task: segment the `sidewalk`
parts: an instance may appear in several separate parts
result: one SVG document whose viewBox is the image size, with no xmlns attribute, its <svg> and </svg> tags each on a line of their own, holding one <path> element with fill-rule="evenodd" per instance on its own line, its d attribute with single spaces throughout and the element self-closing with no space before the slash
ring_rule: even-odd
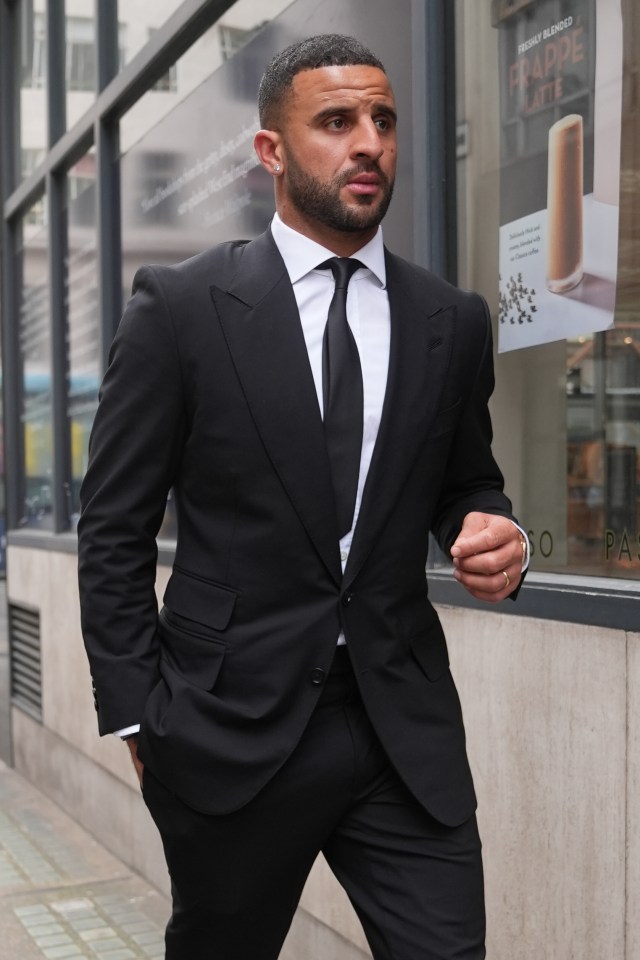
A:
<svg viewBox="0 0 640 960">
<path fill-rule="evenodd" d="M 36 789 L 0 761 L 0 957 L 4 960 L 128 960 L 164 960 L 163 929 L 170 912 L 168 900 L 114 857 Z"/>
</svg>

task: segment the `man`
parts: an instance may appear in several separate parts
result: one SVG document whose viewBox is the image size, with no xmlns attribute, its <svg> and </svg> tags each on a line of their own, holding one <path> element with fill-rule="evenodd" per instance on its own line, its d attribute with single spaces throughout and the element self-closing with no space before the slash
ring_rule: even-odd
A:
<svg viewBox="0 0 640 960">
<path fill-rule="evenodd" d="M 115 341 L 92 436 L 90 466 L 84 483 L 79 553 L 84 634 L 94 679 L 100 731 L 127 737 L 147 803 L 162 836 L 172 881 L 173 914 L 166 933 L 169 960 L 276 960 L 311 865 L 321 849 L 354 903 L 376 960 L 475 960 L 485 955 L 481 856 L 460 710 L 438 617 L 428 600 L 425 573 L 429 530 L 454 557 L 454 575 L 474 595 L 494 603 L 513 593 L 521 577 L 527 545 L 514 522 L 490 448 L 491 432 L 487 403 L 493 384 L 490 325 L 485 303 L 384 251 L 379 225 L 391 199 L 396 165 L 396 109 L 389 81 L 379 60 L 353 39 L 330 35 L 295 43 L 271 62 L 260 87 L 261 126 L 254 143 L 261 163 L 274 178 L 277 214 L 269 230 L 253 242 L 224 244 L 175 267 L 141 269 Z M 174 569 L 158 616 L 154 597 L 155 541 L 170 486 L 175 490 L 178 530 Z"/>
</svg>

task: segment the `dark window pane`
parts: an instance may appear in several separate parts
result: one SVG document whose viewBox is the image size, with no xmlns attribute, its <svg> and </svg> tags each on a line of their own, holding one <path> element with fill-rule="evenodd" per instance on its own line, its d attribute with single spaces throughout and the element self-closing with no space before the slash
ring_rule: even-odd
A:
<svg viewBox="0 0 640 960">
<path fill-rule="evenodd" d="M 50 332 L 48 235 L 46 230 L 32 225 L 37 218 L 31 209 L 22 221 L 22 241 L 17 256 L 16 272 L 20 280 L 20 302 L 19 325 L 22 390 L 21 419 L 23 435 L 23 459 L 20 472 L 22 507 L 21 525 L 48 529 L 52 528 L 52 403 L 51 380 L 51 337 Z"/>
<path fill-rule="evenodd" d="M 71 488 L 69 492 L 69 515 L 72 528 L 76 526 L 79 513 L 79 487 L 86 471 L 89 435 L 96 408 L 100 370 L 99 314 L 96 279 L 97 273 L 95 155 L 90 151 L 69 172 L 67 181 L 68 211 L 68 236 L 65 278 L 65 294 L 67 333 L 67 421 L 70 434 L 71 466 Z"/>
</svg>

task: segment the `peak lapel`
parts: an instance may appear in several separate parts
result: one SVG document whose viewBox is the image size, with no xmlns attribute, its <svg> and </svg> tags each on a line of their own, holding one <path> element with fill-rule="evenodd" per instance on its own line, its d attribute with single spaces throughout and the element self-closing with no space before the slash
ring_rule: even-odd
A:
<svg viewBox="0 0 640 960">
<path fill-rule="evenodd" d="M 330 474 L 318 401 L 294 294 L 284 263 L 269 232 L 243 246 L 238 270 L 226 289 L 211 287 L 212 297 L 230 354 L 253 418 L 269 457 L 308 535 L 335 581 L 341 580 L 338 533 Z"/>
<path fill-rule="evenodd" d="M 362 503 L 344 576 L 345 589 L 355 579 L 373 546 L 397 499 L 433 418 L 437 412 L 449 365 L 455 327 L 456 307 L 445 307 L 428 296 L 428 287 L 417 296 L 408 289 L 408 277 L 399 260 L 387 254 L 387 280 L 391 320 L 389 371 L 380 426 L 364 490 Z"/>
</svg>

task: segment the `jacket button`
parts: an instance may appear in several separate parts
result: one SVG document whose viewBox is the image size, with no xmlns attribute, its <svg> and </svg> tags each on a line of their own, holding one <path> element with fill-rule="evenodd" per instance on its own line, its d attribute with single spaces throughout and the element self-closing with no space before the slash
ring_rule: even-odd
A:
<svg viewBox="0 0 640 960">
<path fill-rule="evenodd" d="M 353 593 L 344 593 L 341 598 L 341 603 L 343 607 L 348 606 L 351 602 L 353 598 Z"/>
<path fill-rule="evenodd" d="M 322 668 L 316 667 L 311 671 L 310 676 L 311 683 L 315 685 L 321 685 L 324 681 L 326 676 L 325 672 Z"/>
</svg>

